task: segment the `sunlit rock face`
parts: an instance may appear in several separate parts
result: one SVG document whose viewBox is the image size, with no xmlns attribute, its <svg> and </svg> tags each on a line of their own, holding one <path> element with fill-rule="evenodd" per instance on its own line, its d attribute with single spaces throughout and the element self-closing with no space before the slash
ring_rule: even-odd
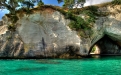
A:
<svg viewBox="0 0 121 75">
<path fill-rule="evenodd" d="M 74 46 L 75 50 L 77 49 L 75 48 L 79 49 L 80 43 L 80 39 L 77 35 L 76 32 L 71 30 L 67 25 L 69 24 L 69 20 L 66 20 L 63 15 L 62 16 L 59 12 L 55 11 L 52 11 L 48 9 L 49 10 L 46 10 L 42 13 L 37 12 L 29 16 L 23 15 L 25 16 L 21 18 L 18 22 L 20 25 L 17 30 L 18 30 L 18 32 L 22 39 L 24 43 L 25 55 L 27 54 L 27 56 L 34 56 L 39 55 L 37 56 L 41 55 L 44 56 L 44 55 L 48 57 L 49 56 L 56 56 L 56 55 L 64 53 L 68 51 L 69 50 L 69 46 Z"/>
<path fill-rule="evenodd" d="M 56 11 L 52 10 L 54 9 L 48 8 L 50 9 L 46 9 L 40 13 L 39 11 L 34 13 L 34 14 L 29 15 L 25 15 L 22 17 L 20 17 L 17 23 L 17 28 L 15 32 L 16 33 L 13 33 L 9 31 L 4 29 L 0 31 L 1 33 L 2 31 L 1 35 L 6 35 L 8 36 L 2 37 L 1 41 L 2 40 L 3 42 L 3 38 L 5 38 L 9 36 L 11 36 L 6 34 L 6 31 L 10 32 L 7 34 L 12 34 L 12 39 L 9 40 L 5 39 L 3 43 L 0 45 L 1 47 L 1 51 L 5 51 L 6 54 L 10 56 L 21 57 L 41 57 L 39 56 L 46 57 L 57 57 L 65 53 L 75 54 L 76 53 L 80 50 L 80 41 L 81 41 L 79 37 L 76 32 L 77 31 L 72 31 L 68 26 L 68 25 L 70 22 L 70 20 L 64 18 L 64 17 L 60 12 Z M 4 54 L 0 56 L 4 56 L 2 57 L 6 56 Z M 6 17 L 6 19 L 4 18 L 6 21 L 7 19 Z M 3 26 L 5 26 L 4 24 Z M 4 46 L 5 44 L 5 48 Z M 7 50 L 6 48 L 7 46 Z"/>
<path fill-rule="evenodd" d="M 23 42 L 20 40 L 19 35 L 17 32 L 12 32 L 8 30 L 8 24 L 7 26 L 8 23 L 6 19 L 8 18 L 6 17 L 3 18 L 6 20 L 2 21 L 0 22 L 2 22 L 0 26 L 0 57 L 9 57 L 22 56 L 24 51 L 23 46 Z"/>
<path fill-rule="evenodd" d="M 121 6 L 112 6 L 108 5 L 110 6 L 99 8 L 99 12 L 101 11 L 105 12 L 109 12 L 113 13 L 106 16 L 98 17 L 97 18 L 92 28 L 92 35 L 88 37 L 78 36 L 76 31 L 70 29 L 68 26 L 71 20 L 65 19 L 64 15 L 63 15 L 58 11 L 54 10 L 50 8 L 47 8 L 42 11 L 36 10 L 33 14 L 29 15 L 23 14 L 20 17 L 21 13 L 18 14 L 19 18 L 19 19 L 16 24 L 16 31 L 9 31 L 7 26 L 11 24 L 10 19 L 5 16 L 3 17 L 3 21 L 0 21 L 0 57 L 45 57 L 60 57 L 64 58 L 65 55 L 68 59 L 68 57 L 77 55 L 86 56 L 90 53 L 92 48 L 95 44 L 100 45 L 101 48 L 97 48 L 100 49 L 98 50 L 103 49 L 103 44 L 106 48 L 110 47 L 104 51 L 99 53 L 111 53 L 113 54 L 118 53 L 119 55 L 120 51 L 117 50 L 119 50 L 121 45 L 121 30 L 120 32 L 121 26 L 121 17 L 120 10 Z M 113 41 L 115 42 L 115 46 L 113 42 L 112 42 L 104 40 L 103 42 L 104 44 L 96 43 L 101 39 L 105 36 L 105 35 Z M 112 49 L 110 48 L 115 49 L 112 51 L 108 49 Z M 88 33 L 86 35 L 86 31 L 84 31 L 86 36 Z M 106 43 L 107 41 L 107 45 Z"/>
</svg>

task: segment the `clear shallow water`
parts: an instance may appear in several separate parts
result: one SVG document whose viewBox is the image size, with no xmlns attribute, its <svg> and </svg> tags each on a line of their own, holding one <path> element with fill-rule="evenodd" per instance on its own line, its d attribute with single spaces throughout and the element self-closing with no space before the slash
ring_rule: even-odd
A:
<svg viewBox="0 0 121 75">
<path fill-rule="evenodd" d="M 112 57 L 113 56 L 109 57 L 93 58 L 76 59 L 69 59 L 71 60 L 64 59 L 66 60 L 62 59 L 42 59 L 38 60 L 40 59 L 34 60 L 0 60 L 0 75 L 121 75 L 121 56 L 114 56 Z"/>
</svg>

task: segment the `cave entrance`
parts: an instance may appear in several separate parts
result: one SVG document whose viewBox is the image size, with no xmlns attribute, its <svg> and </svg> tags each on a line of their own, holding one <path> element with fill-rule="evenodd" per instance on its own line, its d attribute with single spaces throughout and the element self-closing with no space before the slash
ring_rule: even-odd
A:
<svg viewBox="0 0 121 75">
<path fill-rule="evenodd" d="M 98 41 L 92 46 L 94 47 L 91 47 L 89 54 L 93 54 L 106 55 L 117 55 L 121 54 L 121 45 L 119 45 L 119 43 L 115 41 L 114 41 L 106 35 Z"/>
</svg>

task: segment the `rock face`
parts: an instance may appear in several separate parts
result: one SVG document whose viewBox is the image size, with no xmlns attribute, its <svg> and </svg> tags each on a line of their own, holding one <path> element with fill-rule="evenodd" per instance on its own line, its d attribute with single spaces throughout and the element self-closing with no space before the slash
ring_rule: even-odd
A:
<svg viewBox="0 0 121 75">
<path fill-rule="evenodd" d="M 98 41 L 95 45 L 96 49 L 95 48 L 95 53 L 97 54 L 106 55 L 104 54 L 111 55 L 116 55 L 121 54 L 121 47 L 119 45 L 118 46 L 116 42 L 111 39 L 107 36 L 106 35 Z"/>
<path fill-rule="evenodd" d="M 108 36 L 109 39 L 106 40 L 106 39 L 101 39 L 104 40 L 102 41 L 102 44 L 98 43 L 99 45 L 103 45 L 99 47 L 102 47 L 102 49 L 100 48 L 101 50 L 106 50 L 104 51 L 104 54 L 120 54 L 120 47 L 121 47 L 121 43 L 120 42 L 121 42 L 121 32 L 120 29 L 121 29 L 121 13 L 120 13 L 121 11 L 120 11 L 121 6 L 117 5 L 116 6 L 110 6 L 110 5 L 106 7 L 99 8 L 99 11 L 104 11 L 106 13 L 107 12 L 113 13 L 109 15 L 104 17 L 98 17 L 98 19 L 96 21 L 94 25 L 93 31 L 94 30 L 93 38 L 91 43 L 91 46 L 92 46 L 97 43 L 96 42 L 98 42 L 100 39 L 103 38 L 104 36 Z M 102 46 L 105 46 L 105 49 L 104 49 L 104 47 L 102 47 Z M 108 40 L 111 39 L 112 41 Z M 103 51 L 102 54 L 103 54 Z M 109 43 L 109 42 L 111 42 Z M 91 52 L 89 51 L 89 52 Z M 113 41 L 113 42 L 112 41 Z"/>
<path fill-rule="evenodd" d="M 0 28 L 2 29 L 1 31 L 1 41 L 5 41 L 3 42 L 1 42 L 0 49 L 2 53 L 1 54 L 3 57 L 7 55 L 7 56 L 12 57 L 10 56 L 17 57 L 41 57 L 39 56 L 46 57 L 56 57 L 61 55 L 65 53 L 70 53 L 74 54 L 79 51 L 80 47 L 80 41 L 81 41 L 79 37 L 76 32 L 77 31 L 72 31 L 68 26 L 70 20 L 65 19 L 63 15 L 57 11 L 55 11 L 51 9 L 46 9 L 48 10 L 44 10 L 40 15 L 40 12 L 37 12 L 28 16 L 29 15 L 24 15 L 23 17 L 18 20 L 17 24 L 17 28 L 15 32 L 16 33 L 13 33 L 11 32 L 7 30 L 3 29 L 3 27 L 7 28 L 6 25 L 1 26 Z M 3 39 L 9 36 L 7 33 L 8 32 L 10 32 L 10 33 L 8 34 L 12 34 L 12 36 L 9 40 L 5 39 L 5 40 Z M 4 56 L 3 52 L 7 53 Z M 2 35 L 5 35 L 4 38 Z M 7 17 L 6 20 L 7 22 Z M 8 21 L 7 24 L 9 23 Z"/>
<path fill-rule="evenodd" d="M 121 19 L 120 6 L 106 6 L 108 7 L 103 7 L 99 8 L 99 11 L 109 12 L 114 13 L 107 16 L 99 17 L 98 18 L 95 23 L 93 29 L 92 27 L 93 32 L 92 36 L 87 38 L 82 37 L 77 35 L 77 32 L 70 29 L 68 26 L 71 20 L 65 19 L 64 15 L 57 11 L 49 8 L 44 10 L 40 14 L 40 11 L 34 12 L 34 13 L 30 15 L 26 15 L 20 16 L 18 22 L 17 20 L 16 27 L 17 27 L 16 31 L 12 32 L 8 30 L 8 25 L 11 24 L 9 20 L 6 16 L 3 17 L 3 21 L 0 21 L 0 57 L 45 57 L 69 57 L 79 55 L 83 56 L 87 56 L 91 51 L 92 48 L 95 44 L 99 46 L 99 49 L 101 49 L 102 53 L 109 54 L 107 53 L 116 54 L 120 54 L 121 40 L 121 30 L 120 32 L 121 26 Z M 102 38 L 106 35 L 114 42 L 110 42 L 110 40 L 106 41 L 106 39 L 103 39 Z M 105 51 L 103 50 L 102 52 L 103 46 L 104 45 L 105 47 Z M 102 42 L 106 44 L 101 44 L 101 42 L 104 41 Z M 101 40 L 101 38 L 103 40 L 101 41 L 98 40 Z M 113 50 L 108 50 L 111 49 Z"/>
<path fill-rule="evenodd" d="M 6 23 L 3 22 L 4 24 L 0 26 L 0 57 L 11 57 L 20 56 L 21 57 L 22 56 L 24 52 L 23 43 L 20 39 L 19 36 L 20 35 L 16 32 L 13 33 L 8 30 L 8 25 L 7 27 Z"/>
</svg>

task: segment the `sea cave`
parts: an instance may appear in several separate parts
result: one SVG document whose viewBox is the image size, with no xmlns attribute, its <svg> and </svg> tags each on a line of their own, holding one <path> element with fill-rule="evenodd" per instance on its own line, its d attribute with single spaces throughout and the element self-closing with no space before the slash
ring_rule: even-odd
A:
<svg viewBox="0 0 121 75">
<path fill-rule="evenodd" d="M 103 37 L 93 45 L 90 49 L 89 53 L 90 55 L 93 54 L 106 55 L 120 55 L 121 53 L 121 46 L 119 42 L 113 40 L 108 36 L 106 35 Z"/>
</svg>

